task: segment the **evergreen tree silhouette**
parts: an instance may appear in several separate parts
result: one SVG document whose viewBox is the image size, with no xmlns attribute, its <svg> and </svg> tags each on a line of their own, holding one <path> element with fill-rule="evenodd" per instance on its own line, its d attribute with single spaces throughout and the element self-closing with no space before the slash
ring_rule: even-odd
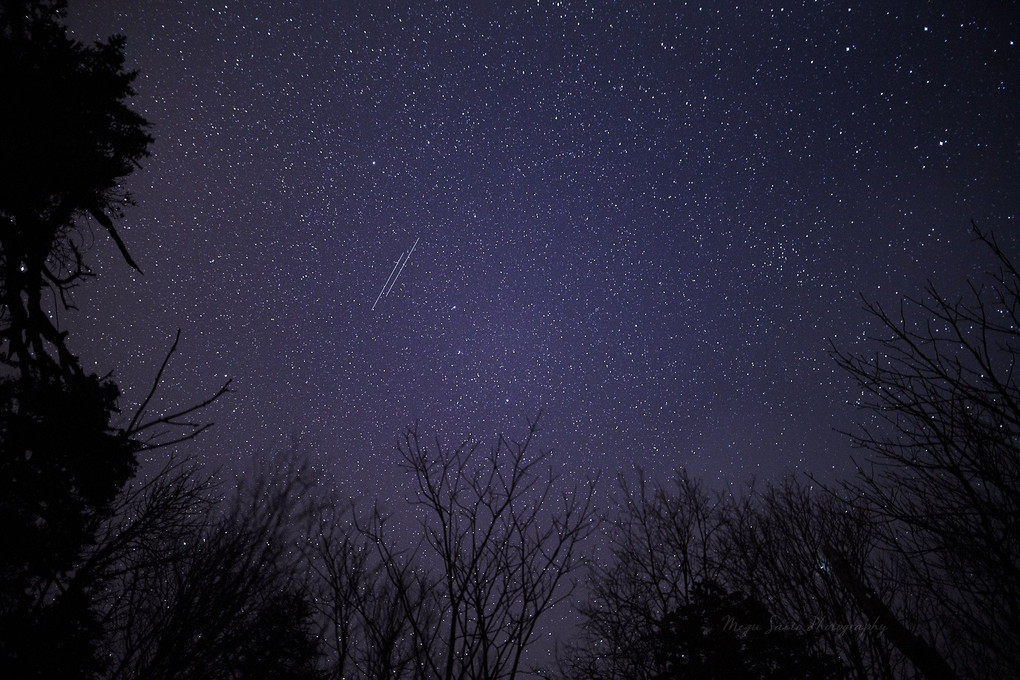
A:
<svg viewBox="0 0 1020 680">
<path fill-rule="evenodd" d="M 656 680 L 718 680 L 819 679 L 839 677 L 840 666 L 837 660 L 813 650 L 810 624 L 784 625 L 774 619 L 764 605 L 754 598 L 726 590 L 712 581 L 701 581 L 694 586 L 688 603 L 666 614 L 658 626 L 656 633 L 656 656 L 660 670 Z"/>
<path fill-rule="evenodd" d="M 91 273 L 84 257 L 83 234 L 92 219 L 108 232 L 130 266 L 137 268 L 112 222 L 130 199 L 119 184 L 134 169 L 151 142 L 144 119 L 126 107 L 135 74 L 124 70 L 123 37 L 87 46 L 69 38 L 64 24 L 65 2 L 4 0 L 0 5 L 0 91 L 5 95 L 0 117 L 0 363 L 6 367 L 0 377 L 0 524 L 7 534 L 0 564 L 0 660 L 8 677 L 86 676 L 99 665 L 95 647 L 99 628 L 90 607 L 91 582 L 74 568 L 109 511 L 112 500 L 134 472 L 139 444 L 111 424 L 120 390 L 111 381 L 84 373 L 53 319 L 46 291 L 65 308 L 73 308 L 72 288 Z"/>
</svg>

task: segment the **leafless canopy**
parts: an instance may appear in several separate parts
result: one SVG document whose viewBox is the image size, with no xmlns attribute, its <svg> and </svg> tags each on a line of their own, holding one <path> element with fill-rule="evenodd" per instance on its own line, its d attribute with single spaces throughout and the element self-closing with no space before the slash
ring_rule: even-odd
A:
<svg viewBox="0 0 1020 680">
<path fill-rule="evenodd" d="M 962 673 L 1020 676 L 1020 388 L 1015 370 L 1020 349 L 1020 274 L 992 235 L 973 227 L 977 237 L 993 255 L 998 266 L 959 297 L 946 296 L 930 284 L 923 299 L 906 299 L 895 313 L 873 303 L 866 303 L 883 334 L 871 340 L 876 352 L 867 356 L 835 351 L 836 359 L 863 391 L 863 406 L 872 417 L 850 436 L 870 455 L 859 464 L 859 476 L 848 488 L 874 516 L 886 548 L 901 559 L 904 583 L 922 598 L 942 604 L 932 615 L 945 639 L 935 642 Z"/>
<path fill-rule="evenodd" d="M 419 538 L 399 548 L 404 537 L 392 529 L 387 517 L 377 508 L 357 529 L 323 535 L 319 545 L 320 574 L 328 585 L 327 608 L 332 613 L 331 640 L 340 665 L 335 677 L 348 673 L 370 678 L 397 677 L 454 680 L 509 680 L 526 671 L 526 651 L 533 642 L 541 617 L 571 594 L 574 584 L 570 577 L 580 564 L 579 545 L 594 528 L 592 505 L 595 480 L 562 489 L 556 476 L 547 468 L 550 452 L 536 452 L 533 441 L 539 427 L 533 421 L 522 441 L 500 437 L 486 454 L 473 441 L 449 448 L 437 439 L 430 448 L 414 426 L 406 432 L 398 449 L 401 463 L 412 481 L 410 500 L 419 523 Z"/>
</svg>

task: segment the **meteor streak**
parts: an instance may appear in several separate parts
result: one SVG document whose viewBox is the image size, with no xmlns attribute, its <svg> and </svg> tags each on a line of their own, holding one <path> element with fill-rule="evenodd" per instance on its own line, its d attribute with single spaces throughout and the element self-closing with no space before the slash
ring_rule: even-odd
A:
<svg viewBox="0 0 1020 680">
<path fill-rule="evenodd" d="M 403 264 L 390 285 L 389 291 L 386 292 L 387 297 L 392 288 L 401 274 L 418 242 L 421 239 L 416 239 L 411 249 L 407 252 L 407 256 L 404 260 Z"/>
<path fill-rule="evenodd" d="M 403 252 L 394 265 L 387 280 L 379 294 L 376 299 L 371 309 L 374 310 L 379 301 L 382 297 L 391 279 L 399 264 L 404 255 Z"/>
<path fill-rule="evenodd" d="M 410 250 L 402 253 L 398 258 L 371 309 L 373 312 L 379 301 L 384 297 L 388 296 L 407 263 L 416 246 L 420 239 L 419 236 L 415 241 Z"/>
</svg>

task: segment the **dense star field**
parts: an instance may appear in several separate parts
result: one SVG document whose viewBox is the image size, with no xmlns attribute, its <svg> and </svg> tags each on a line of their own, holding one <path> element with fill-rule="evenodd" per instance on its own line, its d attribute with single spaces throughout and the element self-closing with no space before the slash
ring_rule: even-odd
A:
<svg viewBox="0 0 1020 680">
<path fill-rule="evenodd" d="M 1017 252 L 1020 163 L 1018 20 L 1010 2 L 899 2 L 688 3 L 684 2 L 110 2 L 71 4 L 69 23 L 83 42 L 124 33 L 131 66 L 140 70 L 134 107 L 153 123 L 153 154 L 129 182 L 135 200 L 118 227 L 145 276 L 129 270 L 106 237 L 95 234 L 100 277 L 77 292 L 82 311 L 64 319 L 72 348 L 92 369 L 113 374 L 125 391 L 124 409 L 141 400 L 177 328 L 182 328 L 181 352 L 169 369 L 163 404 L 192 403 L 231 376 L 234 393 L 208 412 L 217 425 L 193 447 L 211 461 L 233 463 L 301 437 L 318 463 L 368 489 L 399 497 L 393 447 L 400 430 L 420 419 L 424 431 L 447 439 L 523 432 L 526 419 L 544 410 L 542 445 L 556 448 L 555 463 L 570 477 L 641 466 L 656 475 L 683 466 L 712 481 L 798 470 L 825 475 L 848 470 L 849 445 L 833 428 L 849 428 L 857 396 L 829 358 L 829 342 L 851 349 L 869 328 L 858 293 L 888 305 L 933 279 L 948 291 L 990 265 L 967 231 L 972 218 Z"/>
</svg>

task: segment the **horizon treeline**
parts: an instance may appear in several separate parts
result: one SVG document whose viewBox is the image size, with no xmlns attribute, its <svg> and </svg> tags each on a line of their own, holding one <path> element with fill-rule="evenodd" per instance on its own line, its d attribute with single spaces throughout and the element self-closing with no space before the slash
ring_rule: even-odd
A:
<svg viewBox="0 0 1020 680">
<path fill-rule="evenodd" d="M 149 153 L 148 123 L 128 106 L 136 73 L 125 70 L 123 36 L 87 45 L 68 38 L 62 0 L 4 0 L 0 8 L 0 288 L 0 464 L 0 664 L 6 677 L 118 679 L 274 678 L 652 680 L 731 678 L 834 678 L 871 679 L 1020 677 L 1020 390 L 1015 369 L 1020 349 L 1020 273 L 991 233 L 973 225 L 973 235 L 987 246 L 991 272 L 961 292 L 930 287 L 892 312 L 865 302 L 879 330 L 860 354 L 833 348 L 833 358 L 862 392 L 861 427 L 846 435 L 863 452 L 850 479 L 824 485 L 796 476 L 735 490 L 713 490 L 680 468 L 671 479 L 649 481 L 641 472 L 620 476 L 611 506 L 595 506 L 597 477 L 574 483 L 554 475 L 535 416 L 518 436 L 450 444 L 411 425 L 397 447 L 416 524 L 408 531 L 369 497 L 351 501 L 317 481 L 299 455 L 284 452 L 228 486 L 174 448 L 203 432 L 202 409 L 228 392 L 229 384 L 180 408 L 154 413 L 150 407 L 179 342 L 180 331 L 137 410 L 121 414 L 117 383 L 82 369 L 52 311 L 74 308 L 73 289 L 91 277 L 87 248 L 94 231 L 106 234 L 128 266 L 139 269 L 116 227 L 131 199 L 120 186 Z M 572 607 L 578 628 L 551 653 L 536 644 L 550 614 Z M 141 475 L 139 455 L 163 464 Z"/>
</svg>

